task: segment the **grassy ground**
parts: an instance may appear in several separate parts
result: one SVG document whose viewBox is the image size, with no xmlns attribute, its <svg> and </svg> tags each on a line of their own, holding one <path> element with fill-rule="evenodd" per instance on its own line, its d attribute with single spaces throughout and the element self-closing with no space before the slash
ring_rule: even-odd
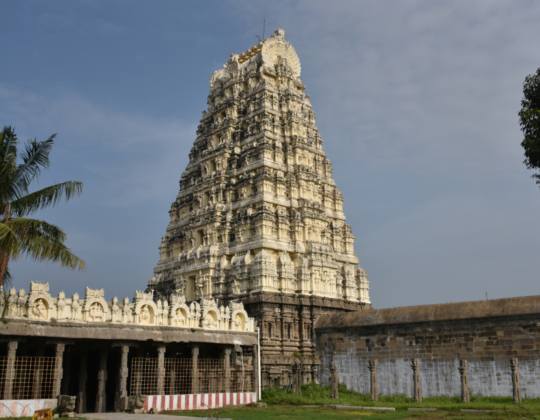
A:
<svg viewBox="0 0 540 420">
<path fill-rule="evenodd" d="M 299 406 L 281 405 L 279 406 L 269 406 L 265 408 L 250 407 L 230 408 L 223 408 L 215 410 L 192 412 L 186 412 L 178 413 L 179 415 L 203 417 L 224 418 L 231 418 L 237 420 L 283 420 L 287 419 L 296 420 L 353 420 L 362 418 L 376 420 L 388 420 L 410 418 L 410 413 L 406 412 L 396 412 L 385 414 L 381 414 L 373 412 L 366 412 L 362 410 L 337 410 L 328 408 L 323 406 L 316 408 L 307 408 Z"/>
<path fill-rule="evenodd" d="M 436 408 L 449 411 L 458 411 L 462 409 L 476 409 L 489 410 L 517 409 L 512 397 L 488 397 L 480 395 L 471 395 L 471 403 L 461 403 L 460 397 L 436 397 L 424 398 L 422 403 L 415 403 L 413 399 L 403 395 L 385 396 L 380 396 L 378 402 L 373 402 L 369 395 L 361 394 L 348 390 L 340 384 L 339 392 L 340 398 L 336 400 L 331 399 L 331 388 L 318 385 L 310 384 L 302 387 L 302 394 L 286 393 L 279 389 L 269 389 L 264 391 L 261 400 L 270 404 L 310 405 L 343 404 L 363 406 L 393 407 L 397 410 L 406 409 L 413 407 Z M 527 399 L 520 405 L 525 412 L 527 409 L 533 411 L 535 415 L 540 415 L 540 399 Z"/>
<path fill-rule="evenodd" d="M 464 420 L 469 419 L 511 419 L 515 418 L 540 420 L 540 399 L 526 399 L 521 405 L 514 404 L 512 397 L 487 397 L 479 395 L 471 396 L 471 403 L 462 404 L 459 397 L 438 397 L 424 398 L 423 403 L 414 403 L 413 399 L 400 395 L 385 397 L 381 395 L 378 402 L 372 402 L 369 396 L 350 391 L 340 385 L 340 397 L 337 401 L 330 398 L 330 388 L 311 384 L 302 387 L 302 394 L 286 393 L 279 389 L 264 390 L 261 400 L 268 404 L 267 408 L 251 407 L 230 407 L 206 411 L 183 412 L 170 414 L 198 416 L 199 417 L 230 418 L 237 420 L 276 420 L 289 418 L 293 420 L 313 420 L 326 419 L 330 420 L 383 419 L 387 420 L 408 418 L 441 419 L 460 418 Z M 352 409 L 335 409 L 323 406 L 329 404 L 345 404 L 356 406 L 394 407 L 396 412 L 382 412 Z M 494 410 L 493 414 L 473 413 L 461 413 L 460 409 Z M 418 408 L 437 408 L 437 412 L 411 412 L 406 410 L 411 407 Z M 316 407 L 303 407 L 306 405 L 313 405 Z"/>
<path fill-rule="evenodd" d="M 279 420 L 283 419 L 300 420 L 358 420 L 362 419 L 369 420 L 417 419 L 428 420 L 442 419 L 479 420 L 535 419 L 540 420 L 540 415 L 531 414 L 525 410 L 519 410 L 515 407 L 507 408 L 507 412 L 497 410 L 493 414 L 473 413 L 463 413 L 452 411 L 439 410 L 435 412 L 411 412 L 404 410 L 397 410 L 393 412 L 382 412 L 352 409 L 341 409 L 337 410 L 322 406 L 318 407 L 308 407 L 285 405 L 280 405 L 263 408 L 249 407 L 231 408 L 223 408 L 214 410 L 174 413 L 183 416 L 188 416 L 222 418 L 229 418 L 237 420 Z"/>
<path fill-rule="evenodd" d="M 32 420 L 33 417 L 5 417 L 5 419 L 9 419 L 26 420 Z M 57 420 L 74 420 L 67 417 L 61 417 L 58 419 L 54 419 Z M 76 417 L 77 420 L 87 420 L 87 419 L 80 417 Z M 55 409 L 54 411 L 53 409 L 53 413 L 56 414 Z"/>
</svg>

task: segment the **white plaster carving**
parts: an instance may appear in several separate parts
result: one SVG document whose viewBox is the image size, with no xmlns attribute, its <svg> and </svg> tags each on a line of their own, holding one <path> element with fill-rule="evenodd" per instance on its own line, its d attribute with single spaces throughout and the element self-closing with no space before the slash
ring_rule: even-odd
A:
<svg viewBox="0 0 540 420">
<path fill-rule="evenodd" d="M 90 305 L 89 309 L 88 320 L 91 322 L 104 322 L 105 320 L 104 308 L 103 307 L 100 302 L 95 302 Z"/>
<path fill-rule="evenodd" d="M 122 315 L 120 307 L 118 305 L 118 298 L 115 296 L 112 301 L 112 322 L 121 322 L 122 320 Z"/>
<path fill-rule="evenodd" d="M 30 282 L 30 294 L 28 298 L 27 307 L 31 309 L 29 318 L 33 319 L 48 320 L 50 319 L 50 314 L 56 309 L 53 299 L 49 293 L 49 283 Z M 12 314 L 14 309 L 12 306 Z M 15 313 L 19 313 L 18 309 Z M 18 299 L 21 300 L 25 299 Z"/>
<path fill-rule="evenodd" d="M 158 307 L 152 299 L 152 293 L 147 293 L 139 291 L 136 291 L 134 296 L 133 303 L 134 307 L 133 308 L 134 322 L 138 324 L 146 325 L 157 324 Z"/>
<path fill-rule="evenodd" d="M 109 321 L 109 308 L 104 296 L 104 289 L 91 289 L 86 286 L 85 293 L 85 299 L 82 308 L 82 316 L 84 321 L 95 323 L 100 323 Z"/>
<path fill-rule="evenodd" d="M 152 308 L 148 305 L 142 305 L 140 309 L 139 318 L 139 322 L 142 324 L 152 324 L 154 319 Z"/>
<path fill-rule="evenodd" d="M 187 326 L 188 320 L 187 314 L 185 309 L 181 308 L 177 308 L 174 313 L 173 321 L 170 325 L 185 327 L 183 326 Z"/>
<path fill-rule="evenodd" d="M 216 71 L 211 75 L 209 83 L 210 84 L 210 88 L 213 89 L 216 85 L 216 81 L 222 77 L 225 73 L 225 69 L 221 69 Z"/>
<path fill-rule="evenodd" d="M 33 318 L 36 319 L 44 320 L 48 320 L 48 312 L 47 303 L 44 299 L 40 298 L 34 301 L 32 310 Z"/>
</svg>

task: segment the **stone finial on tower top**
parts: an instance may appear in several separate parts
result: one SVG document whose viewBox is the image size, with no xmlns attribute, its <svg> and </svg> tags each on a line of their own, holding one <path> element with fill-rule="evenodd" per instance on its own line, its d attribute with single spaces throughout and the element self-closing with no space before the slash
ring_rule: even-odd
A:
<svg viewBox="0 0 540 420">
<path fill-rule="evenodd" d="M 278 38 L 284 38 L 285 34 L 285 31 L 282 29 L 280 28 L 274 32 Z"/>
</svg>

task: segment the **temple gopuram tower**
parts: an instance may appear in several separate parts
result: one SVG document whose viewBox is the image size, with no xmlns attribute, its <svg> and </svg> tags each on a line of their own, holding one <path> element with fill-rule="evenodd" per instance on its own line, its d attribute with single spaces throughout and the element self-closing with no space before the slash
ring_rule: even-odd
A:
<svg viewBox="0 0 540 420">
<path fill-rule="evenodd" d="M 323 150 L 323 142 L 315 124 L 315 115 L 300 76 L 301 66 L 296 50 L 284 38 L 285 31 L 279 30 L 242 55 L 232 54 L 224 67 L 211 75 L 207 109 L 203 113 L 185 172 L 181 176 L 179 192 L 171 207 L 169 224 L 160 246 L 160 260 L 147 289 L 154 291 L 154 299 L 163 298 L 173 291 L 184 294 L 188 303 L 201 298 L 216 299 L 225 304 L 233 300 L 241 301 L 249 315 L 255 318 L 260 329 L 263 385 L 288 383 L 287 369 L 301 356 L 306 381 L 317 372 L 318 358 L 313 354 L 312 325 L 319 314 L 358 310 L 371 304 L 369 298 L 369 282 L 363 269 L 354 267 L 360 262 L 354 252 L 354 237 L 343 212 L 343 198 L 332 177 L 332 165 Z"/>
</svg>

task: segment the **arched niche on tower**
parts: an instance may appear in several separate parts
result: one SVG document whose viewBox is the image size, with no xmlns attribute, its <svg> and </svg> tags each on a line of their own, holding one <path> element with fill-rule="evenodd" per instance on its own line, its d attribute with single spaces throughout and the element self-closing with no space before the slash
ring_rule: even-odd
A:
<svg viewBox="0 0 540 420">
<path fill-rule="evenodd" d="M 211 299 L 208 300 L 203 298 L 201 301 L 201 311 L 202 309 L 201 318 L 201 327 L 207 329 L 218 329 L 220 325 L 221 315 L 215 300 Z"/>
<path fill-rule="evenodd" d="M 157 325 L 157 314 L 158 310 L 157 305 L 153 302 L 151 293 L 147 293 L 136 291 L 135 293 L 133 310 L 134 316 L 134 323 L 142 325 Z"/>
<path fill-rule="evenodd" d="M 85 293 L 85 300 L 82 309 L 83 320 L 89 322 L 96 322 L 94 323 L 106 322 L 109 318 L 109 310 L 108 305 L 104 298 L 104 289 L 91 289 L 86 286 Z"/>
<path fill-rule="evenodd" d="M 182 295 L 183 296 L 175 294 L 171 296 L 171 304 L 169 314 L 169 325 L 177 327 L 191 327 L 191 320 L 192 316 L 189 308 L 186 304 L 186 297 Z"/>
<path fill-rule="evenodd" d="M 54 302 L 49 293 L 49 283 L 31 282 L 30 293 L 27 303 L 28 307 L 27 308 L 30 319 L 49 321 L 55 307 Z"/>
<path fill-rule="evenodd" d="M 229 305 L 231 315 L 230 320 L 230 330 L 239 331 L 254 331 L 253 318 L 249 318 L 247 313 L 245 310 L 242 302 L 237 303 L 232 301 Z"/>
<path fill-rule="evenodd" d="M 190 302 L 195 300 L 195 290 L 196 276 L 194 275 L 190 275 L 192 276 L 188 276 L 187 280 L 186 291 L 186 299 L 189 303 Z"/>
</svg>

